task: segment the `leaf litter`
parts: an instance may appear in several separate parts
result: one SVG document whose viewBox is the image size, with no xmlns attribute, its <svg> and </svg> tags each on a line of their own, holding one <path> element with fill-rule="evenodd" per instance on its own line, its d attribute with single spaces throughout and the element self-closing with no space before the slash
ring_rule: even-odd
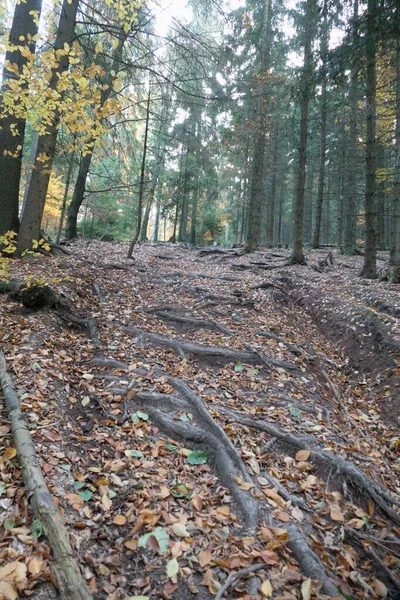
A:
<svg viewBox="0 0 400 600">
<path fill-rule="evenodd" d="M 317 460 L 316 452 L 339 456 L 354 463 L 372 480 L 398 500 L 400 466 L 398 429 L 392 428 L 384 407 L 393 395 L 389 385 L 349 367 L 350 360 L 322 334 L 308 312 L 297 303 L 255 285 L 265 282 L 265 273 L 254 270 L 237 280 L 231 266 L 243 262 L 244 257 L 212 260 L 182 246 L 168 249 L 174 253 L 174 270 L 157 258 L 158 246 L 138 245 L 133 264 L 125 259 L 126 248 L 121 244 L 77 242 L 73 245 L 68 278 L 63 278 L 62 261 L 43 257 L 13 263 L 13 278 L 59 276 L 58 287 L 81 313 L 96 320 L 102 347 L 94 345 L 80 328 L 66 327 L 55 312 L 28 313 L 1 295 L 3 348 L 50 490 L 60 506 L 84 574 L 94 598 L 213 598 L 229 583 L 223 597 L 248 599 L 270 597 L 285 599 L 324 598 L 318 576 L 307 576 L 291 541 L 293 526 L 303 537 L 337 589 L 337 597 L 396 597 L 400 563 L 397 524 L 334 466 Z M 2 525 L 0 556 L 0 597 L 40 596 L 42 589 L 55 581 L 51 568 L 51 551 L 41 526 L 29 510 L 7 418 L 3 410 L 0 425 L 0 518 Z M 252 353 L 262 358 L 257 366 L 191 355 L 167 346 L 154 345 L 122 328 L 137 328 L 175 340 Z M 209 447 L 212 423 L 198 428 L 205 416 L 172 383 L 183 381 L 224 434 L 223 444 L 236 469 L 229 488 L 218 460 L 218 444 Z M 294 289 L 320 295 L 321 301 L 339 293 L 332 273 L 322 274 L 292 268 L 289 277 L 297 277 Z M 356 277 L 348 274 L 340 280 L 343 297 L 357 308 L 367 303 L 363 287 Z M 301 448 L 250 425 L 255 422 L 270 424 L 301 441 Z M 244 527 L 246 520 L 239 503 L 257 503 L 256 528 Z M 385 294 L 396 303 L 396 293 L 375 281 L 367 296 Z M 201 322 L 201 328 L 166 317 L 183 314 Z M 264 356 L 295 365 L 296 370 L 270 366 Z M 91 289 L 96 282 L 107 302 L 97 302 Z M 162 305 L 164 318 L 149 309 Z M 281 273 L 274 273 L 273 285 L 280 285 Z M 123 264 L 125 271 L 105 266 Z M 208 327 L 207 322 L 217 322 L 220 328 Z"/>
</svg>

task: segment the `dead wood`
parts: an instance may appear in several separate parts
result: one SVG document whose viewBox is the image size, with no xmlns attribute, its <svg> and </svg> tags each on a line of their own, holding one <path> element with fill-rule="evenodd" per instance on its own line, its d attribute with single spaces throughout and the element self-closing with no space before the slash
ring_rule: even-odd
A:
<svg viewBox="0 0 400 600">
<path fill-rule="evenodd" d="M 303 355 L 305 353 L 304 349 L 297 345 L 286 341 L 282 338 L 271 332 L 265 332 L 261 331 L 263 332 L 257 332 L 257 335 L 270 339 L 274 340 L 286 346 L 291 352 L 297 356 Z"/>
<path fill-rule="evenodd" d="M 224 347 L 208 346 L 201 344 L 164 336 L 160 334 L 151 333 L 138 328 L 119 325 L 117 326 L 127 333 L 133 335 L 142 340 L 147 340 L 151 343 L 157 346 L 162 346 L 170 348 L 179 354 L 182 358 L 188 355 L 193 355 L 201 359 L 214 363 L 217 361 L 224 363 L 237 362 L 248 364 L 262 364 L 271 367 L 293 370 L 298 370 L 295 365 L 261 355 L 256 351 L 249 352 L 238 350 L 233 350 Z"/>
<path fill-rule="evenodd" d="M 11 422 L 12 431 L 24 482 L 27 497 L 32 506 L 35 515 L 41 522 L 52 549 L 54 560 L 52 564 L 56 577 L 61 598 L 68 600 L 91 600 L 92 596 L 81 573 L 71 545 L 68 534 L 58 508 L 45 482 L 29 429 L 22 412 L 18 397 L 14 388 L 11 377 L 8 372 L 4 353 L 0 350 L 0 381 L 5 401 L 8 416 Z"/>
<path fill-rule="evenodd" d="M 121 361 L 116 360 L 105 357 L 99 357 L 92 359 L 89 363 L 90 365 L 108 368 L 115 369 L 128 370 L 129 366 L 125 363 Z"/>
<path fill-rule="evenodd" d="M 7 282 L 0 281 L 0 293 L 8 293 L 10 299 L 21 302 L 25 308 L 32 310 L 40 310 L 47 307 L 59 310 L 65 310 L 70 311 L 72 306 L 70 301 L 64 295 L 56 293 L 53 289 L 46 285 L 31 285 L 27 284 L 23 281 L 17 280 L 11 280 Z"/>
</svg>

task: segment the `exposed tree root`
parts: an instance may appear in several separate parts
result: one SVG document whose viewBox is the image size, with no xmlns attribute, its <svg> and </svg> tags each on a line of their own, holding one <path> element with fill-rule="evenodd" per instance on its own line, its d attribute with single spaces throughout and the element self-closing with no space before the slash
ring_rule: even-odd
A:
<svg viewBox="0 0 400 600">
<path fill-rule="evenodd" d="M 244 520 L 246 528 L 249 532 L 254 532 L 256 528 L 258 511 L 258 503 L 251 495 L 241 489 L 234 479 L 238 479 L 250 482 L 251 480 L 239 455 L 224 432 L 215 422 L 203 407 L 203 411 L 209 416 L 204 420 L 202 411 L 193 404 L 180 401 L 174 397 L 162 394 L 140 392 L 134 397 L 144 403 L 146 410 L 154 422 L 167 434 L 193 443 L 211 448 L 213 452 L 217 470 L 221 480 L 230 491 L 238 506 Z M 182 410 L 190 410 L 196 413 L 196 425 L 175 420 L 160 408 L 154 408 L 154 404 L 162 404 L 165 408 Z M 210 425 L 210 419 L 213 425 L 211 429 Z"/>
<path fill-rule="evenodd" d="M 105 298 L 103 293 L 100 287 L 97 283 L 93 283 L 92 287 L 95 295 L 98 299 L 101 305 L 105 303 Z"/>
<path fill-rule="evenodd" d="M 236 422 L 263 431 L 280 440 L 288 443 L 299 449 L 304 449 L 306 448 L 310 450 L 310 459 L 316 463 L 325 464 L 348 480 L 360 490 L 363 490 L 380 508 L 393 522 L 400 525 L 400 515 L 396 513 L 390 505 L 400 506 L 400 501 L 390 495 L 377 484 L 369 479 L 363 472 L 351 462 L 346 460 L 339 456 L 331 454 L 322 450 L 310 448 L 305 442 L 304 438 L 293 434 L 284 432 L 274 424 L 269 423 L 265 421 L 259 421 L 239 415 L 228 409 L 219 406 L 216 410 L 220 411 Z"/>
<path fill-rule="evenodd" d="M 231 573 L 222 587 L 221 587 L 216 595 L 214 600 L 221 600 L 226 591 L 233 585 L 237 583 L 240 579 L 246 577 L 246 576 L 261 570 L 264 569 L 264 570 L 269 569 L 265 563 L 260 564 L 255 564 L 235 572 Z"/>
<path fill-rule="evenodd" d="M 90 318 L 86 318 L 77 316 L 71 313 L 59 313 L 60 318 L 65 321 L 70 322 L 82 328 L 87 330 L 89 338 L 96 346 L 100 346 L 101 344 L 98 332 L 97 326 L 94 319 Z"/>
<path fill-rule="evenodd" d="M 228 437 L 220 426 L 214 420 L 202 402 L 183 381 L 173 378 L 168 378 L 169 383 L 180 393 L 180 399 L 170 395 L 151 392 L 139 392 L 135 397 L 135 401 L 139 401 L 141 406 L 144 404 L 146 410 L 152 418 L 164 432 L 171 436 L 175 436 L 193 443 L 208 446 L 214 451 L 217 470 L 222 482 L 231 492 L 243 516 L 247 530 L 256 531 L 259 504 L 250 493 L 241 489 L 240 481 L 252 483 L 246 467 L 237 451 Z M 324 593 L 334 596 L 338 593 L 336 587 L 327 574 L 320 560 L 308 545 L 306 539 L 297 527 L 290 524 L 287 528 L 289 536 L 288 545 L 306 576 L 319 579 L 322 584 Z M 173 410 L 190 410 L 194 417 L 195 424 L 181 422 L 174 420 L 161 409 Z M 290 495 L 290 499 L 301 505 L 299 501 Z M 220 594 L 220 598 L 230 586 L 230 584 Z M 243 576 L 242 572 L 239 577 Z"/>
<path fill-rule="evenodd" d="M 156 315 L 163 319 L 179 323 L 195 328 L 202 328 L 211 330 L 218 331 L 227 335 L 232 335 L 231 331 L 227 328 L 222 325 L 211 319 L 196 319 L 179 315 L 175 313 L 164 310 L 156 310 L 152 309 L 151 312 Z"/>
<path fill-rule="evenodd" d="M 397 592 L 400 592 L 400 581 L 395 578 L 392 571 L 388 567 L 375 550 L 372 545 L 371 541 L 365 539 L 357 530 L 350 528 L 345 527 L 345 533 L 351 538 L 356 539 L 361 546 L 368 551 L 378 565 L 381 570 L 393 585 Z"/>
<path fill-rule="evenodd" d="M 11 423 L 13 436 L 22 472 L 27 497 L 31 504 L 36 517 L 42 522 L 43 527 L 53 551 L 54 560 L 52 564 L 54 569 L 61 597 L 66 600 L 91 600 L 92 596 L 81 573 L 69 540 L 68 534 L 58 509 L 46 485 L 30 432 L 22 413 L 18 397 L 7 369 L 4 353 L 0 351 L 0 381 L 6 405 L 7 412 Z"/>
<path fill-rule="evenodd" d="M 170 348 L 183 357 L 187 355 L 194 355 L 201 359 L 215 363 L 215 361 L 251 364 L 262 364 L 271 367 L 293 370 L 297 370 L 297 367 L 291 363 L 289 363 L 263 356 L 255 351 L 248 352 L 215 346 L 208 346 L 197 343 L 164 336 L 160 334 L 151 333 L 138 328 L 119 325 L 118 327 L 127 333 L 135 336 L 143 340 L 147 340 L 151 343 L 157 346 L 162 346 Z"/>
<path fill-rule="evenodd" d="M 220 254 L 228 256 L 237 257 L 243 256 L 246 253 L 244 248 L 237 249 L 233 249 L 220 247 L 207 247 L 202 249 L 198 253 L 199 257 L 212 255 L 213 254 Z"/>
</svg>

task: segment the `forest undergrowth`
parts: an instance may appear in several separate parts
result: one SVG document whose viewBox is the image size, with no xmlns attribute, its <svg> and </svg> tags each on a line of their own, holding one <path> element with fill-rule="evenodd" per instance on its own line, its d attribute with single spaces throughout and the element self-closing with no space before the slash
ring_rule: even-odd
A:
<svg viewBox="0 0 400 600">
<path fill-rule="evenodd" d="M 4 294 L 0 294 L 2 346 L 7 367 L 0 368 L 3 391 L 9 373 L 38 455 L 44 479 L 62 515 L 88 590 L 84 597 L 112 600 L 167 598 L 176 599 L 307 600 L 311 598 L 400 598 L 400 437 L 400 372 L 399 285 L 359 279 L 362 258 L 334 255 L 333 265 L 317 266 L 327 251 L 309 251 L 307 266 L 285 266 L 286 251 L 261 250 L 250 255 L 219 250 L 203 252 L 169 244 L 137 245 L 130 261 L 124 244 L 80 240 L 67 248 L 71 255 L 58 258 L 38 256 L 12 261 L 10 277 L 16 283 L 30 281 L 29 287 L 49 285 L 60 299 L 50 309 L 32 310 Z M 60 565 L 45 526 L 29 508 L 9 416 L 2 401 L 0 419 L 0 598 L 76 598 L 60 584 Z"/>
</svg>

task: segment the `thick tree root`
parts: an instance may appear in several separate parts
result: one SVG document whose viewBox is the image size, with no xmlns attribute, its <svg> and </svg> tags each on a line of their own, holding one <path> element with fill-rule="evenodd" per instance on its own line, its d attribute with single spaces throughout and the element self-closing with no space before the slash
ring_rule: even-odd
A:
<svg viewBox="0 0 400 600">
<path fill-rule="evenodd" d="M 156 310 L 152 309 L 151 312 L 156 315 L 163 319 L 186 325 L 193 328 L 199 328 L 208 329 L 213 331 L 217 331 L 223 333 L 227 335 L 232 335 L 232 332 L 227 328 L 222 325 L 211 319 L 196 319 L 180 315 L 169 311 L 163 310 Z"/>
<path fill-rule="evenodd" d="M 68 534 L 57 507 L 46 485 L 28 426 L 23 416 L 18 398 L 7 370 L 4 354 L 0 350 L 0 382 L 4 397 L 21 468 L 26 491 L 26 496 L 32 505 L 35 515 L 42 523 L 45 532 L 53 551 L 54 560 L 53 565 L 61 597 L 66 600 L 91 600 L 92 596 L 81 573 L 69 540 Z"/>
<path fill-rule="evenodd" d="M 241 489 L 235 480 L 239 479 L 250 483 L 251 479 L 238 453 L 224 432 L 211 417 L 200 401 L 184 384 L 180 384 L 174 379 L 174 383 L 184 395 L 184 400 L 168 395 L 156 393 L 140 392 L 134 398 L 145 405 L 146 410 L 153 420 L 166 434 L 200 445 L 210 447 L 213 451 L 217 470 L 221 480 L 231 492 L 233 497 L 237 503 L 245 523 L 246 529 L 250 532 L 254 532 L 256 528 L 258 511 L 258 502 L 250 495 Z M 194 413 L 196 424 L 187 423 L 175 420 L 166 413 L 164 409 L 175 410 L 185 410 Z"/>
<path fill-rule="evenodd" d="M 193 355 L 201 359 L 214 363 L 217 361 L 224 363 L 237 362 L 248 364 L 261 364 L 270 367 L 292 370 L 297 370 L 296 366 L 290 363 L 274 359 L 262 355 L 258 352 L 254 351 L 249 352 L 214 346 L 208 346 L 175 338 L 166 337 L 160 334 L 151 333 L 138 328 L 119 325 L 118 327 L 127 333 L 133 335 L 142 340 L 147 340 L 153 345 L 170 348 L 176 352 L 182 357 L 189 355 Z"/>
<path fill-rule="evenodd" d="M 212 417 L 202 402 L 183 381 L 170 377 L 168 381 L 179 393 L 179 397 L 153 392 L 138 392 L 133 400 L 144 407 L 153 420 L 166 433 L 172 437 L 177 436 L 182 439 L 212 448 L 215 458 L 217 471 L 223 484 L 230 490 L 243 516 L 246 528 L 253 533 L 256 529 L 257 524 L 259 504 L 250 493 L 241 489 L 240 485 L 241 481 L 253 483 L 245 465 L 229 438 Z M 287 529 L 289 536 L 288 544 L 306 577 L 320 579 L 324 593 L 334 596 L 338 594 L 336 587 L 327 574 L 320 560 L 308 545 L 304 536 L 295 525 L 288 525 Z M 182 422 L 172 419 L 164 410 L 187 410 L 193 414 L 195 424 Z M 299 505 L 304 504 L 291 496 L 289 497 Z M 231 582 L 220 595 L 231 586 Z"/>
<path fill-rule="evenodd" d="M 400 525 L 400 515 L 396 513 L 390 505 L 400 506 L 400 501 L 393 497 L 374 482 L 369 479 L 362 471 L 351 462 L 346 460 L 339 456 L 331 454 L 322 450 L 317 450 L 310 448 L 302 437 L 289 433 L 283 431 L 275 425 L 264 421 L 259 421 L 244 417 L 222 407 L 215 408 L 226 415 L 234 421 L 249 427 L 261 430 L 280 440 L 288 443 L 299 449 L 310 449 L 310 459 L 316 463 L 327 465 L 336 472 L 339 473 L 356 486 L 358 490 L 363 490 L 380 508 L 393 522 Z"/>
</svg>

